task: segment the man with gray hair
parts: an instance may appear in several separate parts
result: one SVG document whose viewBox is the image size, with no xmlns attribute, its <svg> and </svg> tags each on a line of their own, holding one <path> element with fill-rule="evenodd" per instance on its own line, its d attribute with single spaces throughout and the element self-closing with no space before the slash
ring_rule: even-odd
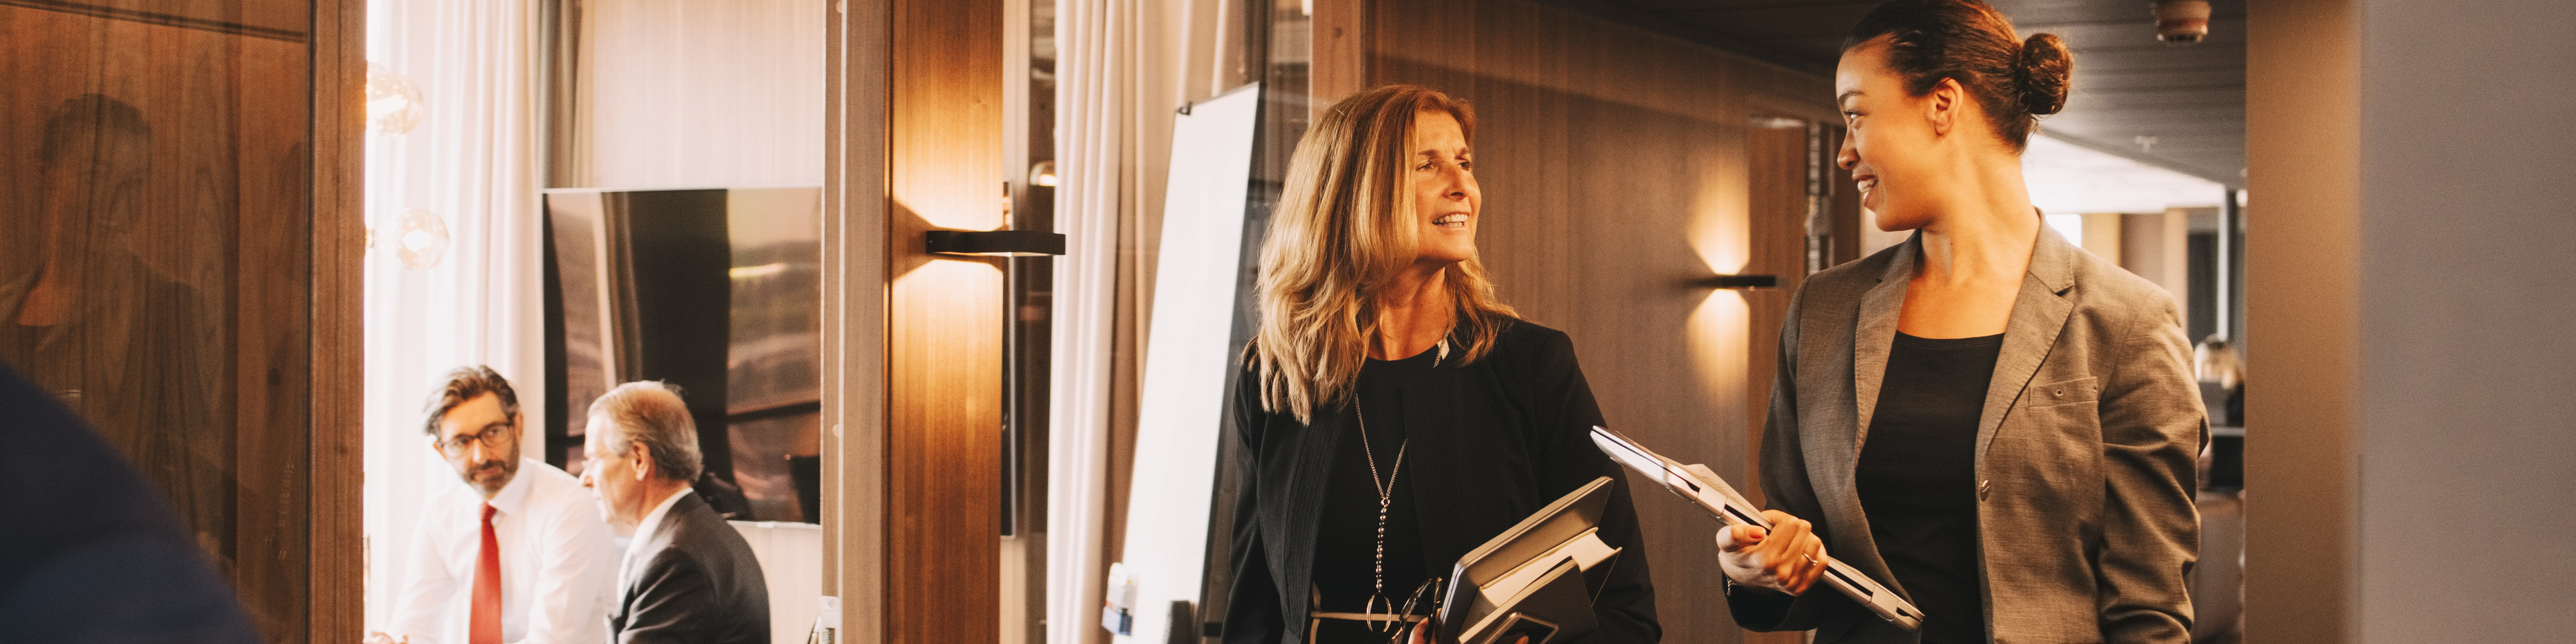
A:
<svg viewBox="0 0 2576 644">
<path fill-rule="evenodd" d="M 676 390 L 660 382 L 632 382 L 614 388 L 591 404 L 584 448 L 586 462 L 580 482 L 594 490 L 610 523 L 634 532 L 618 577 L 619 598 L 608 614 L 611 644 L 757 644 L 771 637 L 764 575 L 747 541 L 690 488 L 703 466 L 693 419 Z"/>
</svg>

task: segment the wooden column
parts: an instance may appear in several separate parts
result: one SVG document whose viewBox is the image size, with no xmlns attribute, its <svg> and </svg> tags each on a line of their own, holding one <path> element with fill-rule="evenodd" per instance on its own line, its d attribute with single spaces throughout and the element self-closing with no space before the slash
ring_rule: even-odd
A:
<svg viewBox="0 0 2576 644">
<path fill-rule="evenodd" d="M 845 638 L 892 643 L 994 642 L 999 638 L 999 518 L 1003 337 L 1006 314 L 1002 260 L 928 255 L 923 250 L 923 231 L 933 229 L 990 230 L 1004 226 L 1002 4 L 999 0 L 854 0 L 837 4 L 831 24 L 827 196 L 826 414 L 831 418 L 833 496 L 827 516 L 828 564 L 839 572 L 826 589 L 843 597 Z"/>
<path fill-rule="evenodd" d="M 889 147 L 887 401 L 885 530 L 887 557 L 885 642 L 899 644 L 996 641 L 998 637 L 999 482 L 1005 274 L 1001 259 L 934 256 L 923 252 L 923 231 L 936 228 L 988 230 L 1004 226 L 1006 191 L 999 165 L 1002 146 L 1001 3 L 997 0 L 895 0 L 892 4 Z"/>
<path fill-rule="evenodd" d="M 2361 387 L 2359 364 L 2361 161 L 2361 33 L 2359 8 L 2351 0 L 2301 0 L 2257 3 L 2248 7 L 2247 150 L 2249 193 L 2260 195 L 2261 216 L 2248 219 L 2245 279 L 2248 371 L 2264 381 L 2246 392 L 2246 445 L 2245 637 L 2249 641 L 2286 644 L 2327 644 L 2354 641 L 2358 457 L 2353 428 Z"/>
<path fill-rule="evenodd" d="M 356 642 L 363 636 L 366 552 L 361 508 L 364 426 L 363 301 L 366 222 L 363 201 L 366 58 L 365 0 L 314 0 L 311 51 L 310 245 L 311 275 L 309 355 L 310 413 L 308 569 L 309 641 L 320 643 Z"/>
</svg>

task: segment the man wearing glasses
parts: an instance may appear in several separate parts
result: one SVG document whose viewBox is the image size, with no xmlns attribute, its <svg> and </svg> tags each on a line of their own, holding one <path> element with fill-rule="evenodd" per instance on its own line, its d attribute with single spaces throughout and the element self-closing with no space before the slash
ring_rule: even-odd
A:
<svg viewBox="0 0 2576 644">
<path fill-rule="evenodd" d="M 424 510 L 389 630 L 369 634 L 368 644 L 595 644 L 606 639 L 605 618 L 618 557 L 612 534 L 589 493 L 575 477 L 542 461 L 521 459 L 524 420 L 513 388 L 490 367 L 476 366 L 452 370 L 430 404 L 424 428 L 429 444 L 465 483 L 435 492 Z"/>
</svg>

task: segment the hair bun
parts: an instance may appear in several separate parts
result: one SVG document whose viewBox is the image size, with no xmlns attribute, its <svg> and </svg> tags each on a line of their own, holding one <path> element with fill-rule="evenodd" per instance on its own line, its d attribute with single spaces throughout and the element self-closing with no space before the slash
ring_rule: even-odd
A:
<svg viewBox="0 0 2576 644">
<path fill-rule="evenodd" d="M 2069 94 L 2072 63 L 2072 54 L 2061 39 L 2055 34 L 2042 33 L 2031 36 L 2024 41 L 2015 70 L 2015 79 L 2023 106 L 2034 116 L 2055 114 L 2064 108 Z"/>
</svg>

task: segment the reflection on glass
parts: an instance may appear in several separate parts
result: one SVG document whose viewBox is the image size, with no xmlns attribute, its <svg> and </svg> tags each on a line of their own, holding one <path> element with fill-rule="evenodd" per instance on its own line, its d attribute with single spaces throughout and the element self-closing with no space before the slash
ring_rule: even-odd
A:
<svg viewBox="0 0 2576 644">
<path fill-rule="evenodd" d="M 728 191 L 727 212 L 732 261 L 730 330 L 727 354 L 727 407 L 734 460 L 734 475 L 758 520 L 819 522 L 819 518 L 806 511 L 818 490 L 800 494 L 800 487 L 816 483 L 799 480 L 794 466 L 799 456 L 819 465 L 820 377 L 820 192 L 812 189 L 748 189 Z"/>
<path fill-rule="evenodd" d="M 817 522 L 820 394 L 820 190 L 813 188 L 609 192 L 565 190 L 547 194 L 553 280 L 549 327 L 560 343 L 553 358 L 563 425 L 548 443 L 578 444 L 589 402 L 617 382 L 654 378 L 679 385 L 697 420 L 712 482 L 702 481 L 699 491 L 741 500 L 736 520 Z M 581 455 L 571 450 L 547 459 L 577 469 Z"/>
<path fill-rule="evenodd" d="M 32 223 L 0 238 L 0 357 L 76 410 L 159 487 L 211 556 L 230 569 L 233 555 L 234 445 L 228 360 L 222 352 L 229 330 L 220 305 L 227 291 L 222 281 L 190 282 L 219 274 L 233 251 L 221 237 L 201 234 L 224 230 L 227 204 L 180 202 L 155 197 L 186 188 L 181 173 L 156 173 L 156 119 L 131 103 L 99 94 L 83 94 L 48 105 L 40 140 L 9 146 L 35 162 L 9 220 Z"/>
</svg>

